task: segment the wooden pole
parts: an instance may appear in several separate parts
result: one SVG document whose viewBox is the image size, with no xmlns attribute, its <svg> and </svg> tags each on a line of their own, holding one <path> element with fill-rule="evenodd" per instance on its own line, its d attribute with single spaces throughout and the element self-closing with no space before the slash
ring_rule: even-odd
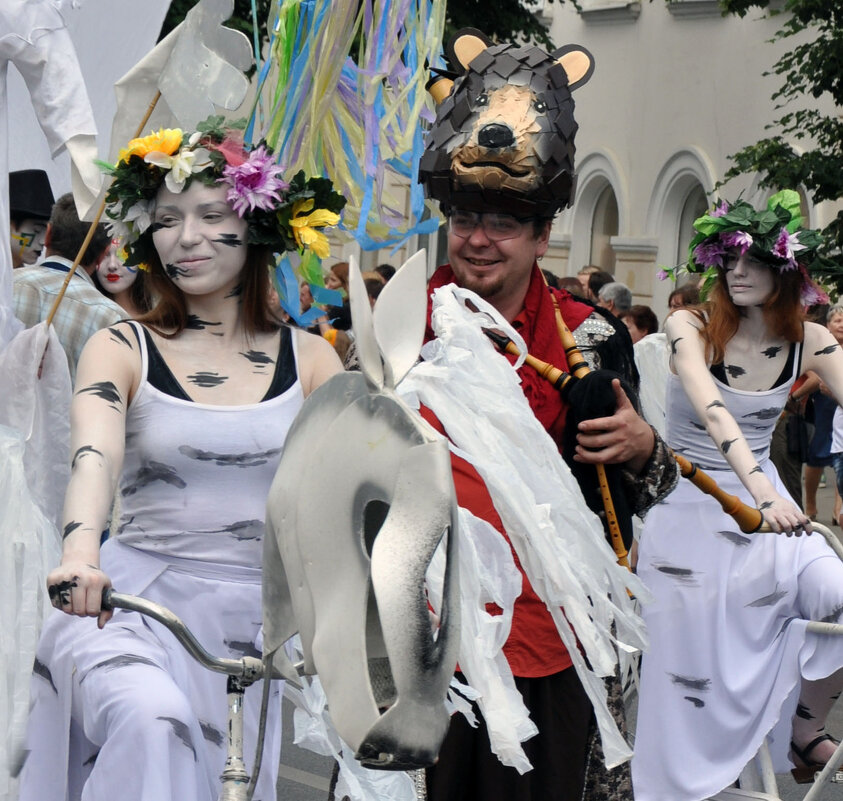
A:
<svg viewBox="0 0 843 801">
<path fill-rule="evenodd" d="M 60 304 L 66 292 L 68 285 L 86 252 L 104 212 L 106 203 L 103 199 L 84 240 L 64 281 L 46 319 L 47 327 L 51 325 Z M 157 91 L 135 133 L 132 139 L 140 136 L 161 96 L 161 92 Z"/>
</svg>

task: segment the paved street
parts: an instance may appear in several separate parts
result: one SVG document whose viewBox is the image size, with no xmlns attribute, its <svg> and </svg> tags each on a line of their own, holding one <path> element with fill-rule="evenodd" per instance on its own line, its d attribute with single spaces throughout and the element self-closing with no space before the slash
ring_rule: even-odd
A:
<svg viewBox="0 0 843 801">
<path fill-rule="evenodd" d="M 284 747 L 278 787 L 278 801 L 323 801 L 327 800 L 332 760 L 301 749 L 292 744 L 292 718 L 289 703 L 285 701 L 284 732 Z M 826 470 L 828 486 L 818 491 L 818 520 L 826 525 L 830 523 L 833 510 L 833 472 L 830 468 Z M 797 785 L 788 772 L 777 777 L 781 801 L 801 801 L 811 785 Z M 843 698 L 840 698 L 833 712 L 829 727 L 831 733 L 838 737 L 843 736 Z M 841 801 L 843 797 L 843 785 L 836 784 L 826 787 L 820 797 L 819 801 Z M 843 539 L 840 528 L 835 526 L 833 530 Z"/>
</svg>

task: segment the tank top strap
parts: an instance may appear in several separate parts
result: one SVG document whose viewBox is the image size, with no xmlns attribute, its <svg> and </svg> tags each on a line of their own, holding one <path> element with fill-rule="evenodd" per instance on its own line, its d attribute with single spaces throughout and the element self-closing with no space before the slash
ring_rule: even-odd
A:
<svg viewBox="0 0 843 801">
<path fill-rule="evenodd" d="M 141 357 L 141 375 L 138 389 L 147 382 L 148 378 L 149 362 L 149 358 L 145 334 L 145 330 L 141 324 L 133 319 L 125 321 L 132 327 L 139 345 Z"/>
<path fill-rule="evenodd" d="M 804 322 L 803 324 L 803 340 L 799 342 L 795 343 L 796 347 L 796 352 L 794 362 L 794 370 L 792 378 L 794 382 L 802 373 L 802 361 L 804 341 Z"/>
</svg>

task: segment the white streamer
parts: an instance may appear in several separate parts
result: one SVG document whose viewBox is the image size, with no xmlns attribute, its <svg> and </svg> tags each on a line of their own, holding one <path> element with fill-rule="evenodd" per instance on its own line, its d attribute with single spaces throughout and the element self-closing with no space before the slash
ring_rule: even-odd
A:
<svg viewBox="0 0 843 801">
<path fill-rule="evenodd" d="M 313 752 L 334 758 L 339 768 L 339 774 L 335 792 L 335 798 L 347 797 L 352 801 L 417 801 L 412 778 L 406 772 L 377 770 L 365 768 L 354 757 L 354 750 L 339 737 L 327 709 L 327 699 L 318 677 L 301 678 L 302 688 L 295 687 L 292 682 L 285 682 L 285 695 L 294 703 L 294 743 Z M 297 634 L 289 648 L 297 648 L 300 655 L 300 641 Z"/>
<path fill-rule="evenodd" d="M 523 341 L 494 308 L 471 292 L 451 285 L 436 290 L 433 297 L 433 326 L 438 338 L 423 347 L 424 361 L 415 366 L 398 388 L 402 395 L 416 396 L 439 417 L 454 445 L 454 452 L 471 462 L 483 478 L 515 550 L 535 591 L 545 601 L 596 713 L 607 765 L 610 769 L 632 756 L 608 709 L 603 677 L 611 675 L 618 660 L 617 647 L 629 652 L 646 646 L 645 626 L 634 610 L 626 589 L 644 601 L 649 595 L 637 577 L 618 565 L 597 517 L 588 509 L 577 484 L 554 443 L 534 415 L 520 387 L 519 377 L 506 358 L 497 353 L 481 328 L 494 327 L 507 333 L 524 353 Z M 483 314 L 472 313 L 464 306 L 467 300 Z"/>
<path fill-rule="evenodd" d="M 514 603 L 521 591 L 521 575 L 516 566 L 508 542 L 488 523 L 461 507 L 459 513 L 459 568 L 461 631 L 459 665 L 470 684 L 452 683 L 449 699 L 455 709 L 465 715 L 472 727 L 477 725 L 471 707 L 461 695 L 478 702 L 487 726 L 492 750 L 503 764 L 516 768 L 522 775 L 532 767 L 520 744 L 538 732 L 516 687 L 510 667 L 502 650 L 510 632 Z M 445 561 L 444 546 L 439 547 L 428 569 L 428 597 L 435 611 L 440 613 Z M 486 609 L 486 603 L 493 603 L 503 610 L 501 615 L 491 615 Z"/>
</svg>

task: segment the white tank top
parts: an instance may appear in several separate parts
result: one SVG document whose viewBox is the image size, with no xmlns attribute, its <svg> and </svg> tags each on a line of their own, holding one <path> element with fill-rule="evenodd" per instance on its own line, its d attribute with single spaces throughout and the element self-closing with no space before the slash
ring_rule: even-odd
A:
<svg viewBox="0 0 843 801">
<path fill-rule="evenodd" d="M 267 494 L 277 468 L 287 433 L 304 400 L 297 370 L 294 383 L 280 395 L 252 405 L 218 406 L 193 402 L 167 395 L 148 382 L 149 356 L 141 325 L 133 323 L 140 336 L 143 377 L 127 412 L 125 456 L 119 491 L 122 508 L 120 526 L 114 535 L 121 543 L 151 553 L 231 566 L 260 567 Z M 296 362 L 295 337 L 291 351 Z"/>
<path fill-rule="evenodd" d="M 790 388 L 801 371 L 801 343 L 796 343 L 791 375 L 782 384 L 765 391 L 747 391 L 736 389 L 712 376 L 721 394 L 724 404 L 739 426 L 749 446 L 759 463 L 768 459 L 773 431 L 788 397 Z M 678 376 L 671 373 L 668 378 L 666 402 L 666 415 L 667 443 L 675 451 L 695 463 L 704 470 L 726 470 L 731 469 L 701 422 L 687 397 Z"/>
</svg>

